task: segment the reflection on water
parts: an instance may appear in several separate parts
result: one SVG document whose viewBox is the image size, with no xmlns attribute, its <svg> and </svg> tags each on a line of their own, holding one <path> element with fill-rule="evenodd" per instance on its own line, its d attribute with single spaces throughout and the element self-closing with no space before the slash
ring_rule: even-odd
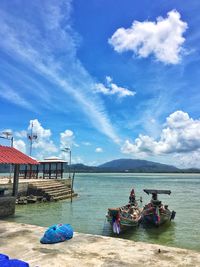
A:
<svg viewBox="0 0 200 267">
<path fill-rule="evenodd" d="M 167 223 L 158 227 L 154 227 L 152 226 L 146 227 L 148 226 L 143 227 L 143 229 L 148 237 L 148 239 L 156 242 L 160 240 L 166 244 L 170 244 L 174 243 L 175 237 L 175 223 L 173 222 L 169 223 Z"/>
<path fill-rule="evenodd" d="M 199 227 L 200 223 L 199 208 L 200 182 L 200 175 L 180 174 L 78 174 L 75 178 L 75 191 L 79 193 L 79 197 L 71 203 L 68 201 L 63 201 L 52 203 L 31 204 L 26 206 L 17 206 L 15 216 L 9 219 L 13 221 L 28 223 L 44 226 L 48 226 L 55 223 L 70 223 L 73 227 L 75 231 L 79 232 L 104 235 L 109 236 L 113 236 L 110 225 L 106 222 L 105 217 L 108 207 L 118 207 L 127 203 L 131 188 L 134 187 L 138 199 L 141 195 L 143 199 L 143 205 L 150 201 L 150 197 L 143 192 L 144 188 L 172 190 L 171 196 L 165 195 L 159 196 L 164 204 L 168 204 L 170 209 L 176 211 L 175 221 L 157 228 L 145 228 L 141 225 L 136 228 L 123 233 L 119 236 L 122 238 L 153 243 L 157 243 L 166 245 L 182 247 L 200 250 L 200 236 Z"/>
<path fill-rule="evenodd" d="M 173 245 L 175 240 L 175 225 L 172 221 L 172 223 L 168 223 L 164 225 L 158 227 L 150 226 L 143 226 L 141 223 L 139 226 L 120 233 L 120 238 L 137 241 L 147 241 L 153 243 L 158 243 L 168 245 Z M 110 224 L 106 223 L 104 226 L 104 229 L 102 234 L 107 236 L 118 237 L 118 235 L 112 232 L 112 228 Z"/>
</svg>

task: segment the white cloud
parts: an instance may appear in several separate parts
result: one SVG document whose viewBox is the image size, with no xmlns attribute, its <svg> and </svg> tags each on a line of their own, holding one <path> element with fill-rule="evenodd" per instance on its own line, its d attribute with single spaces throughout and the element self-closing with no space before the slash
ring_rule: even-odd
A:
<svg viewBox="0 0 200 267">
<path fill-rule="evenodd" d="M 51 134 L 51 131 L 52 130 L 48 129 L 43 128 L 41 124 L 38 120 L 39 119 L 33 119 L 35 120 L 30 120 L 28 128 L 28 130 L 34 132 L 32 133 L 37 133 L 37 136 L 41 139 L 45 139 L 50 138 Z"/>
<path fill-rule="evenodd" d="M 67 146 L 68 147 L 72 146 L 74 143 L 73 138 L 74 140 L 74 135 L 73 131 L 69 130 L 66 130 L 62 133 L 60 133 L 60 139 L 61 147 L 63 148 Z"/>
<path fill-rule="evenodd" d="M 173 155 L 177 159 L 184 159 L 185 163 L 188 159 L 188 163 L 192 161 L 197 162 L 198 157 L 200 161 L 200 137 L 200 119 L 195 120 L 190 118 L 188 114 L 182 111 L 176 111 L 169 116 L 166 120 L 166 124 L 162 130 L 159 140 L 155 140 L 155 139 L 149 136 L 141 135 L 132 142 L 127 139 L 121 149 L 123 153 L 146 156 L 151 155 L 165 155 L 169 154 Z"/>
<path fill-rule="evenodd" d="M 133 51 L 137 56 L 145 58 L 153 54 L 157 60 L 167 64 L 176 64 L 180 61 L 181 57 L 181 53 L 183 52 L 182 45 L 184 43 L 185 39 L 183 35 L 187 28 L 187 23 L 182 21 L 181 18 L 180 13 L 174 10 L 167 13 L 167 18 L 158 17 L 156 22 L 146 21 L 142 22 L 134 21 L 131 27 L 126 29 L 124 28 L 119 28 L 112 36 L 109 40 L 109 43 L 114 47 L 115 51 L 121 53 L 127 51 Z"/>
<path fill-rule="evenodd" d="M 51 138 L 52 133 L 50 129 L 45 129 L 38 120 L 39 119 L 33 119 L 35 120 L 30 120 L 29 125 L 27 130 L 24 130 L 14 133 L 14 147 L 25 153 L 29 154 L 30 146 L 30 142 L 27 135 L 31 135 L 31 130 L 33 135 L 38 137 L 35 139 L 33 139 L 32 148 L 32 155 L 38 159 L 42 159 L 46 157 L 52 156 L 52 153 L 57 153 L 58 149 Z M 32 127 L 33 124 L 33 129 Z"/>
<path fill-rule="evenodd" d="M 32 148 L 32 155 L 36 158 L 40 160 L 48 157 L 53 157 L 53 155 L 60 157 L 69 161 L 69 153 L 64 152 L 61 150 L 65 147 L 79 147 L 79 145 L 74 141 L 75 137 L 73 131 L 72 131 L 68 129 L 63 132 L 60 133 L 60 146 L 56 146 L 53 140 L 51 130 L 49 129 L 44 128 L 37 118 L 32 120 L 30 120 L 27 130 L 18 131 L 13 133 L 14 137 L 14 147 L 23 152 L 29 154 L 30 148 L 30 140 L 28 139 L 28 135 L 31 135 L 31 131 L 33 136 L 37 136 L 37 138 L 33 139 Z M 74 158 L 73 162 L 78 162 L 78 156 L 77 159 Z M 73 152 L 72 150 L 72 154 L 73 156 Z"/>
<path fill-rule="evenodd" d="M 61 150 L 61 151 L 58 156 L 59 158 L 67 161 L 68 162 L 70 162 L 70 157 L 68 152 L 64 151 Z"/>
<path fill-rule="evenodd" d="M 177 161 L 177 166 L 181 168 L 200 168 L 200 149 L 196 150 L 198 151 L 194 151 L 187 153 L 183 153 L 175 154 L 173 157 L 173 159 L 176 163 Z"/>
<path fill-rule="evenodd" d="M 72 150 L 71 159 L 71 164 L 77 164 L 79 163 L 83 164 L 87 164 L 85 163 L 83 158 L 79 156 L 75 156 L 74 157 L 73 152 Z M 66 152 L 62 151 L 61 152 L 59 155 L 59 158 L 66 160 L 68 162 L 70 162 L 70 154 Z"/>
<path fill-rule="evenodd" d="M 3 129 L 3 131 L 2 129 L 0 133 L 4 134 L 7 133 L 10 135 L 11 133 L 12 135 L 12 130 L 10 129 Z"/>
<path fill-rule="evenodd" d="M 0 47 L 4 53 L 8 54 L 15 60 L 29 69 L 44 77 L 55 88 L 59 91 L 60 96 L 68 102 L 68 96 L 73 97 L 78 104 L 77 106 L 87 117 L 96 129 L 110 138 L 118 144 L 119 138 L 115 131 L 101 100 L 97 95 L 91 94 L 94 84 L 94 82 L 92 78 L 76 56 L 77 42 L 77 35 L 73 30 L 70 23 L 71 1 L 66 1 L 45 1 L 43 5 L 38 1 L 34 1 L 34 5 L 25 13 L 17 17 L 11 12 L 0 10 L 0 40 L 1 38 Z M 29 20 L 26 16 L 36 12 L 41 23 L 39 24 L 33 20 Z M 57 93 L 54 97 L 52 93 L 50 101 L 54 104 L 57 100 Z M 29 104 L 21 97 L 21 103 L 29 109 Z M 44 101 L 40 103 L 44 106 Z M 19 8 L 22 7 L 18 2 Z M 66 112 L 63 107 L 63 112 Z"/>
<path fill-rule="evenodd" d="M 91 143 L 89 142 L 82 142 L 83 145 L 87 146 L 91 146 Z"/>
<path fill-rule="evenodd" d="M 114 94 L 118 95 L 119 98 L 122 98 L 128 96 L 133 96 L 137 93 L 134 91 L 132 91 L 128 89 L 121 87 L 113 83 L 112 82 L 112 78 L 108 76 L 106 78 L 106 85 L 105 85 L 101 83 L 96 83 L 95 86 L 95 91 L 99 93 L 101 93 L 105 95 L 114 95 Z"/>
<path fill-rule="evenodd" d="M 89 161 L 89 163 L 88 161 L 86 165 L 91 166 L 97 166 L 99 164 L 98 161 Z"/>
<path fill-rule="evenodd" d="M 99 147 L 98 146 L 95 150 L 96 153 L 100 153 L 103 152 L 103 149 Z"/>
<path fill-rule="evenodd" d="M 38 137 L 34 140 L 33 138 L 32 149 L 32 155 L 38 159 L 43 159 L 48 157 L 52 157 L 52 155 L 57 155 L 60 157 L 65 158 L 67 153 L 60 150 L 64 147 L 69 146 L 74 146 L 78 147 L 79 145 L 74 142 L 74 132 L 68 129 L 61 133 L 60 134 L 60 146 L 56 146 L 52 138 L 52 133 L 50 129 L 45 129 L 39 121 L 38 119 L 32 119 L 34 120 L 30 120 L 27 130 L 18 131 L 13 133 L 14 139 L 14 147 L 25 153 L 29 154 L 30 148 L 30 140 L 28 139 L 28 135 L 31 135 L 31 131 L 33 135 Z"/>
<path fill-rule="evenodd" d="M 27 131 L 23 130 L 22 131 L 16 132 L 15 133 L 15 137 L 20 138 L 26 138 L 27 136 Z"/>
<path fill-rule="evenodd" d="M 70 138 L 74 135 L 73 132 L 74 131 L 68 130 L 64 130 L 66 131 L 60 134 L 62 139 L 66 138 Z"/>
<path fill-rule="evenodd" d="M 29 110 L 34 110 L 34 108 L 32 104 L 21 96 L 16 91 L 16 90 L 10 88 L 6 85 L 1 82 L 0 95 L 1 98 L 3 98 L 8 101 L 12 103 L 22 107 Z"/>
<path fill-rule="evenodd" d="M 15 148 L 24 153 L 26 153 L 26 143 L 22 140 L 14 140 L 14 145 L 13 143 L 14 148 Z"/>
<path fill-rule="evenodd" d="M 72 159 L 72 164 L 79 164 L 77 163 L 85 164 L 85 163 L 82 157 L 78 156 L 73 156 Z"/>
<path fill-rule="evenodd" d="M 80 145 L 79 144 L 74 142 L 73 145 L 75 147 L 80 147 Z"/>
<path fill-rule="evenodd" d="M 52 134 L 50 129 L 46 129 L 42 127 L 41 123 L 36 119 L 32 120 L 30 120 L 30 123 L 28 129 L 29 133 L 31 132 L 31 128 L 33 124 L 33 134 L 37 135 L 37 139 L 33 143 L 33 147 L 34 149 L 43 150 L 40 153 L 41 156 L 44 155 L 48 156 L 54 153 L 58 152 L 58 149 L 54 143 L 51 139 L 51 136 Z"/>
</svg>

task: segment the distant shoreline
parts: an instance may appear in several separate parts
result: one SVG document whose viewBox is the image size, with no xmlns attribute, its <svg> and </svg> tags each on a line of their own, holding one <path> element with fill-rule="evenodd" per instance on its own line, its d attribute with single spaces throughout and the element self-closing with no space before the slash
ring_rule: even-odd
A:
<svg viewBox="0 0 200 267">
<path fill-rule="evenodd" d="M 85 171 L 75 170 L 75 173 L 81 173 L 79 174 L 84 173 L 93 174 L 91 173 L 98 174 L 102 174 L 100 173 L 105 174 L 107 173 L 112 174 L 200 174 L 200 170 L 199 172 L 133 172 L 117 171 Z M 9 178 L 9 173 L 0 172 L 0 177 L 3 178 Z M 64 172 L 65 176 L 69 175 L 68 174 L 68 172 Z M 13 177 L 13 174 L 12 175 Z"/>
<path fill-rule="evenodd" d="M 167 174 L 165 173 L 174 174 L 185 174 L 183 173 L 190 174 L 200 174 L 200 171 L 196 172 L 146 172 L 130 171 L 127 172 L 123 171 L 81 171 L 77 170 L 77 171 L 75 170 L 76 173 L 139 173 L 137 174 L 144 173 L 154 173 Z"/>
<path fill-rule="evenodd" d="M 196 172 L 148 172 L 128 171 L 129 172 L 123 171 L 88 171 L 76 170 L 75 168 L 75 173 L 92 173 L 96 174 L 101 173 L 111 173 L 115 174 L 113 173 L 130 174 L 200 174 L 200 171 Z M 66 173 L 67 175 L 67 172 Z"/>
</svg>

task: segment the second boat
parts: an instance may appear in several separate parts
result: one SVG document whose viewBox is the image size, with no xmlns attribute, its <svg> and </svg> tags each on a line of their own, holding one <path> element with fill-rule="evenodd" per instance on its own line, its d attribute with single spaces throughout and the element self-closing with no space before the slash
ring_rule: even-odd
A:
<svg viewBox="0 0 200 267">
<path fill-rule="evenodd" d="M 107 221 L 111 224 L 113 232 L 113 233 L 120 234 L 121 231 L 127 230 L 132 228 L 138 226 L 141 220 L 141 215 L 142 209 L 139 208 L 138 205 L 135 195 L 134 189 L 132 189 L 129 198 L 129 202 L 128 204 L 121 207 L 115 208 L 108 208 L 108 212 L 106 216 L 107 217 Z"/>
</svg>

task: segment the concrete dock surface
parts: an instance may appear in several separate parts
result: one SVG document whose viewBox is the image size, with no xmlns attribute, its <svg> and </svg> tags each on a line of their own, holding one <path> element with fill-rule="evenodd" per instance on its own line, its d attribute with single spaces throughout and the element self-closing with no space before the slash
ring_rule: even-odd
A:
<svg viewBox="0 0 200 267">
<path fill-rule="evenodd" d="M 192 266 L 190 267 L 200 266 L 200 253 L 195 251 L 152 244 L 131 241 L 118 238 L 107 237 L 87 234 L 75 233 L 72 239 L 61 243 L 46 245 L 40 243 L 40 239 L 47 228 L 19 223 L 8 222 L 1 220 L 0 223 L 0 253 L 6 254 L 11 258 L 19 259 L 28 262 L 31 267 L 94 267 L 116 267 L 120 266 L 127 267 L 136 267 L 147 266 L 162 267 L 169 266 L 173 267 Z"/>
</svg>

